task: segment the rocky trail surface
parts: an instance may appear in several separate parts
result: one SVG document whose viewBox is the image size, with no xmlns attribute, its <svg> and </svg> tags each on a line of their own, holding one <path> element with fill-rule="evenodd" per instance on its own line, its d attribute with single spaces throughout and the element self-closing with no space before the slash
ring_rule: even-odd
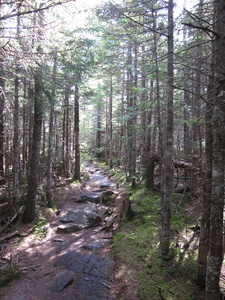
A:
<svg viewBox="0 0 225 300">
<path fill-rule="evenodd" d="M 107 173 L 93 164 L 86 165 L 90 178 L 85 187 L 79 190 L 71 188 L 69 195 L 62 201 L 61 210 L 59 215 L 54 214 L 50 217 L 49 224 L 42 229 L 46 231 L 46 236 L 40 240 L 31 243 L 28 235 L 18 247 L 13 246 L 4 253 L 4 257 L 12 257 L 15 265 L 19 268 L 22 273 L 18 279 L 13 281 L 10 286 L 4 287 L 0 293 L 3 300 L 60 300 L 64 299 L 69 300 L 110 300 L 117 299 L 114 281 L 114 273 L 116 264 L 111 255 L 111 248 L 113 235 L 111 229 L 116 223 L 117 217 L 122 218 L 124 213 L 115 213 L 114 203 L 111 199 L 118 198 L 117 203 L 120 203 L 120 192 L 109 178 Z"/>
</svg>

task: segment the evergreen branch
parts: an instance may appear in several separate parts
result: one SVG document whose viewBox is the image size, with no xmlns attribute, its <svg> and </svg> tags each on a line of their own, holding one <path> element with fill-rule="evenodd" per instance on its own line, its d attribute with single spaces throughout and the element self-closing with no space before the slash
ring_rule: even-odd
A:
<svg viewBox="0 0 225 300">
<path fill-rule="evenodd" d="M 0 21 L 3 20 L 4 20 L 18 16 L 22 16 L 25 15 L 42 11 L 47 10 L 53 7 L 64 4 L 70 2 L 75 1 L 73 0 L 61 0 L 56 3 L 51 3 L 48 5 L 44 7 L 40 7 L 38 8 L 32 9 L 25 11 L 20 11 L 13 13 L 12 12 L 6 15 L 3 15 L 1 18 L 0 16 Z"/>
<path fill-rule="evenodd" d="M 152 28 L 148 26 L 146 26 L 142 23 L 141 23 L 130 17 L 123 12 L 115 5 L 110 1 L 108 2 L 123 16 L 134 23 L 151 31 L 152 32 L 159 34 L 163 36 L 167 37 L 169 36 L 165 34 L 156 30 L 155 30 Z"/>
</svg>

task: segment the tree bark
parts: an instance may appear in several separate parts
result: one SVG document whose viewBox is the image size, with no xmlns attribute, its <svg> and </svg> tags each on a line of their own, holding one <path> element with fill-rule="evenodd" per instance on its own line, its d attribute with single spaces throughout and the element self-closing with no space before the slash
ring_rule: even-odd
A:
<svg viewBox="0 0 225 300">
<path fill-rule="evenodd" d="M 69 178 L 71 174 L 70 173 L 71 166 L 70 151 L 70 119 L 69 108 L 69 104 L 70 88 L 68 87 L 66 87 L 65 94 L 65 120 L 64 129 L 65 127 L 64 142 L 65 149 L 64 158 L 64 176 Z"/>
<path fill-rule="evenodd" d="M 155 62 L 156 83 L 156 104 L 157 110 L 156 115 L 157 120 L 156 122 L 158 129 L 158 151 L 160 159 L 159 163 L 160 181 L 161 183 L 163 180 L 163 171 L 164 167 L 162 161 L 162 159 L 164 155 L 164 144 L 163 139 L 164 135 L 163 130 L 161 112 L 160 92 L 160 87 L 159 82 L 160 84 L 159 76 L 159 72 L 158 53 L 157 47 L 158 45 L 158 41 L 156 31 L 155 32 L 156 26 L 156 21 L 157 15 L 156 13 L 152 13 L 153 22 L 154 38 L 154 42 L 153 59 Z M 155 148 L 154 144 L 152 148 Z"/>
<path fill-rule="evenodd" d="M 28 190 L 27 197 L 25 205 L 25 210 L 23 216 L 23 222 L 28 223 L 34 220 L 35 216 L 36 197 L 37 193 L 38 183 L 38 179 L 40 159 L 41 140 L 42 126 L 43 104 L 42 76 L 41 71 L 39 69 L 35 75 L 35 86 L 34 109 L 34 120 L 33 135 L 32 150 L 30 166 L 30 173 L 28 179 Z"/>
<path fill-rule="evenodd" d="M 52 198 L 52 193 L 51 188 L 52 184 L 52 170 L 53 150 L 53 143 L 54 123 L 54 116 L 55 112 L 54 112 L 56 92 L 55 86 L 56 82 L 57 64 L 57 55 L 55 52 L 53 69 L 52 82 L 52 97 L 50 100 L 50 108 L 49 127 L 48 146 L 48 150 L 47 169 L 47 184 L 46 195 L 48 207 L 52 207 L 53 203 Z"/>
<path fill-rule="evenodd" d="M 43 86 L 42 77 L 43 79 L 42 60 L 43 51 L 39 43 L 37 50 L 39 54 L 40 63 L 38 61 L 34 76 L 35 87 L 34 104 L 34 114 L 32 146 L 32 150 L 30 164 L 30 170 L 28 178 L 28 190 L 25 205 L 25 210 L 22 219 L 24 223 L 28 223 L 34 220 L 35 218 L 36 197 L 37 193 L 39 175 L 40 155 L 41 143 L 43 111 L 44 104 L 43 97 Z M 43 21 L 43 17 L 42 13 L 39 13 L 38 18 L 38 37 L 42 42 L 43 34 L 42 29 Z"/>
<path fill-rule="evenodd" d="M 5 79 L 4 60 L 4 51 L 5 50 L 1 49 L 0 58 L 0 176 L 4 177 L 5 176 L 4 167 L 4 115 L 5 97 Z M 0 31 L 3 38 L 4 35 L 4 25 L 2 21 L 0 23 L 2 28 Z M 2 2 L 0 2 L 0 17 L 2 17 Z"/>
<path fill-rule="evenodd" d="M 78 82 L 75 87 L 75 96 L 74 115 L 74 125 L 75 143 L 75 167 L 74 176 L 74 180 L 80 180 L 80 152 L 79 133 L 79 91 Z"/>
<path fill-rule="evenodd" d="M 18 74 L 16 74 L 15 81 L 15 90 L 14 109 L 14 129 L 13 148 L 13 197 L 13 204 L 15 204 L 19 199 L 19 168 L 20 158 L 19 147 L 20 133 L 19 110 L 20 112 L 19 105 L 19 79 Z M 18 73 L 18 68 L 16 69 L 17 73 Z"/>
<path fill-rule="evenodd" d="M 110 85 L 109 102 L 109 127 L 108 125 L 109 133 L 109 166 L 112 170 L 113 166 L 112 150 L 113 144 L 113 137 L 112 120 L 112 111 L 113 93 L 113 77 L 111 73 L 110 76 Z"/>
<path fill-rule="evenodd" d="M 205 155 L 206 165 L 204 178 L 203 183 L 203 191 L 204 191 L 202 199 L 202 213 L 199 242 L 198 257 L 198 275 L 197 282 L 200 287 L 205 288 L 206 282 L 206 276 L 208 261 L 210 241 L 210 226 L 211 212 L 212 190 L 212 173 L 213 151 L 213 102 L 215 97 L 214 90 L 214 76 L 215 74 L 214 57 L 212 54 L 211 58 L 211 62 L 210 66 L 211 70 L 208 80 L 208 93 L 206 109 L 205 118 Z M 214 52 L 213 48 L 215 43 L 212 43 L 212 52 Z"/>
<path fill-rule="evenodd" d="M 172 162 L 173 154 L 173 0 L 169 0 L 168 7 L 168 70 L 167 91 L 168 95 L 167 102 L 167 129 L 166 144 L 166 148 L 164 152 L 164 177 L 162 189 L 162 211 L 161 209 L 162 217 L 162 222 L 161 245 L 161 252 L 163 256 L 168 256 L 169 252 L 171 235 L 171 206 L 173 183 L 173 160 Z"/>
<path fill-rule="evenodd" d="M 212 169 L 213 147 L 212 112 L 212 100 L 213 100 L 210 96 L 208 99 L 207 110 L 205 118 L 205 135 L 206 143 L 205 147 L 206 159 L 206 167 L 203 185 L 203 191 L 204 189 L 202 204 L 202 210 L 203 208 L 202 214 L 200 236 L 199 240 L 198 259 L 198 275 L 197 282 L 200 287 L 205 287 L 206 279 L 206 275 L 208 259 L 209 250 L 210 232 L 210 221 L 211 209 L 212 187 Z"/>
<path fill-rule="evenodd" d="M 99 158 L 101 157 L 101 149 L 100 151 L 101 145 L 101 111 L 99 106 L 98 104 L 96 115 L 96 130 L 95 143 L 96 153 L 96 157 Z M 107 160 L 107 153 L 105 153 L 106 158 Z"/>
<path fill-rule="evenodd" d="M 223 259 L 223 221 L 224 199 L 224 184 L 225 176 L 224 172 L 225 150 L 225 74 L 225 57 L 224 53 L 225 45 L 225 34 L 224 30 L 225 24 L 225 8 L 223 0 L 216 0 L 214 3 L 215 20 L 214 29 L 218 35 L 213 42 L 213 54 L 215 61 L 215 79 L 214 84 L 215 92 L 213 118 L 213 155 L 212 178 L 212 204 L 211 213 L 210 236 L 210 250 L 206 282 L 206 300 L 215 300 L 220 299 L 221 296 L 219 283 L 220 277 L 221 267 Z"/>
</svg>

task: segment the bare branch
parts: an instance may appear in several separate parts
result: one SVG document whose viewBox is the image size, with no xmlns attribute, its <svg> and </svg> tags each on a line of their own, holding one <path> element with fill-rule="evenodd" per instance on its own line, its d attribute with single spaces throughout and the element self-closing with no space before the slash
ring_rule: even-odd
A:
<svg viewBox="0 0 225 300">
<path fill-rule="evenodd" d="M 5 236 L 1 238 L 0 237 L 0 242 L 1 242 L 14 236 L 18 234 L 20 232 L 18 230 Z"/>
<path fill-rule="evenodd" d="M 64 4 L 69 2 L 76 1 L 74 0 L 61 0 L 55 3 L 51 3 L 48 5 L 44 7 L 40 7 L 38 8 L 32 9 L 25 11 L 18 11 L 14 13 L 14 11 L 12 14 L 12 12 L 6 15 L 2 15 L 4 16 L 0 17 L 0 21 L 3 20 L 4 20 L 18 16 L 22 16 L 25 15 L 42 11 L 52 8 L 56 6 Z"/>
<path fill-rule="evenodd" d="M 191 23 L 182 23 L 183 25 L 193 28 L 202 30 L 206 32 L 212 33 L 215 37 L 220 38 L 220 35 L 216 32 L 207 27 L 195 25 Z"/>
</svg>

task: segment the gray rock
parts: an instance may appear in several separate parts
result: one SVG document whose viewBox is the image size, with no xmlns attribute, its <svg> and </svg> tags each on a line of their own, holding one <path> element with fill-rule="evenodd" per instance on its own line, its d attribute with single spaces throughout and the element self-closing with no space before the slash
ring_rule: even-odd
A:
<svg viewBox="0 0 225 300">
<path fill-rule="evenodd" d="M 113 284 L 113 277 L 115 265 L 114 261 L 107 258 L 103 258 L 93 254 L 81 254 L 75 251 L 71 251 L 61 256 L 55 265 L 58 266 L 63 267 L 68 269 L 74 271 L 77 279 L 75 287 L 76 291 L 81 295 L 80 299 L 97 300 L 110 300 L 110 290 Z"/>
<path fill-rule="evenodd" d="M 60 218 L 60 221 L 66 223 L 72 223 L 84 225 L 86 227 L 96 226 L 100 224 L 101 223 L 101 219 L 98 214 L 93 212 L 81 210 L 70 210 L 66 215 Z"/>
<path fill-rule="evenodd" d="M 94 203 L 89 203 L 85 205 L 84 210 L 84 211 L 96 213 L 97 214 L 98 213 L 98 209 L 96 204 Z"/>
<path fill-rule="evenodd" d="M 100 203 L 101 199 L 101 197 L 99 193 L 91 193 L 86 195 L 85 195 L 81 197 L 81 201 L 84 202 L 86 201 L 94 203 Z"/>
<path fill-rule="evenodd" d="M 85 227 L 79 224 L 71 223 L 66 223 L 68 224 L 59 225 L 57 228 L 57 232 L 62 233 L 70 233 L 79 231 L 84 229 Z"/>
<path fill-rule="evenodd" d="M 52 291 L 60 293 L 58 292 L 60 292 L 66 288 L 69 285 L 73 282 L 74 272 L 70 271 L 62 271 L 62 272 L 56 275 L 52 283 L 49 287 Z"/>
<path fill-rule="evenodd" d="M 87 244 L 81 247 L 84 249 L 90 251 L 94 251 L 92 252 L 96 251 L 101 248 L 108 244 L 110 244 L 109 240 L 102 240 L 97 243 L 93 244 Z"/>
</svg>

